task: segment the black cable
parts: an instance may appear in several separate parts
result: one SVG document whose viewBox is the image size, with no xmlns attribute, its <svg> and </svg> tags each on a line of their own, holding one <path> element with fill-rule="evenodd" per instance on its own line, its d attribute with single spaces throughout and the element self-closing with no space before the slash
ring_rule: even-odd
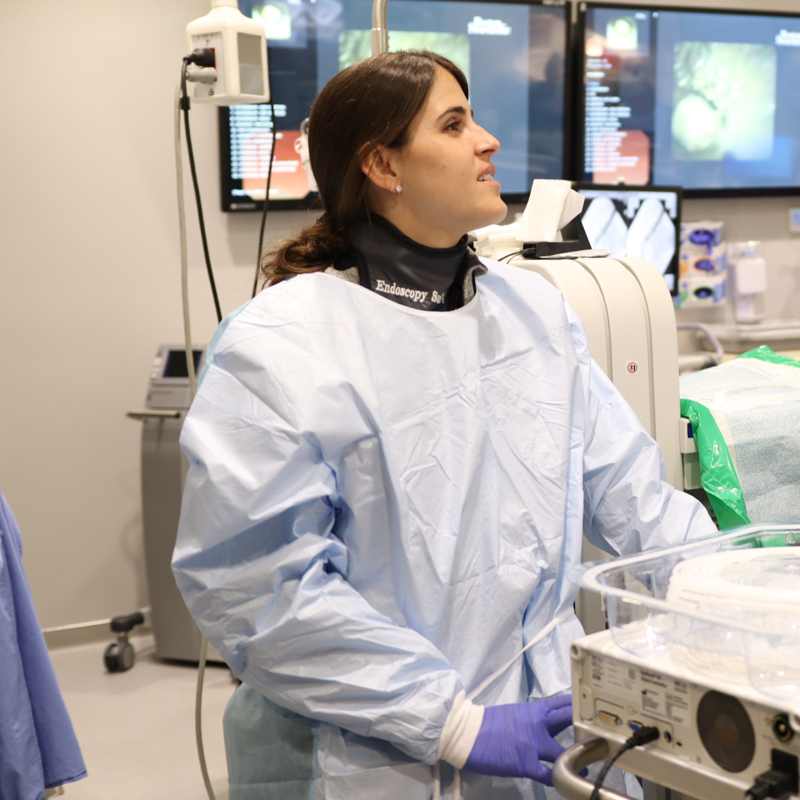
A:
<svg viewBox="0 0 800 800">
<path fill-rule="evenodd" d="M 199 188 L 197 177 L 190 131 L 189 114 L 190 105 L 186 87 L 186 73 L 190 57 L 184 57 L 182 65 L 181 80 L 181 107 L 183 114 L 188 154 L 197 209 L 202 243 L 209 280 L 218 321 L 222 322 L 222 314 L 210 259 Z"/>
<path fill-rule="evenodd" d="M 589 800 L 598 800 L 600 790 L 610 769 L 617 760 L 626 752 L 637 746 L 647 744 L 658 739 L 660 734 L 658 728 L 650 726 L 640 728 L 613 754 L 607 759 L 596 780 L 591 794 Z"/>
<path fill-rule="evenodd" d="M 536 254 L 536 248 L 529 247 L 507 254 L 498 259 L 501 262 L 505 260 L 513 257 L 519 255 L 527 256 Z"/>
<path fill-rule="evenodd" d="M 256 297 L 260 268 L 261 256 L 269 203 L 269 196 L 274 158 L 277 142 L 277 133 L 273 103 L 269 102 L 271 124 L 272 140 L 268 170 L 265 198 L 258 243 L 258 249 L 255 275 L 251 297 Z"/>
</svg>

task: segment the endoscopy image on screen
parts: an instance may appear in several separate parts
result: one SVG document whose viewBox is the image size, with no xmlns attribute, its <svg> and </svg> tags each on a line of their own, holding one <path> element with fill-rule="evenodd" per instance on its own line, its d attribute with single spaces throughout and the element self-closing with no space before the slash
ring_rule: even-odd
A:
<svg viewBox="0 0 800 800">
<path fill-rule="evenodd" d="M 681 41 L 674 45 L 674 86 L 671 127 L 672 141 L 672 157 L 678 160 L 706 161 L 723 160 L 727 155 L 738 160 L 765 160 L 771 158 L 775 131 L 777 57 L 775 46 L 711 42 Z"/>
<path fill-rule="evenodd" d="M 680 185 L 689 190 L 721 190 L 787 188 L 800 186 L 800 31 L 800 16 L 599 6 L 589 5 L 583 15 L 584 114 L 583 119 L 583 180 L 604 183 Z"/>
<path fill-rule="evenodd" d="M 470 101 L 477 121 L 499 139 L 502 148 L 493 158 L 503 195 L 509 201 L 523 201 L 535 178 L 564 178 L 564 107 L 567 15 L 564 5 L 545 6 L 536 2 L 476 2 L 461 0 L 394 0 L 388 6 L 389 50 L 431 50 L 452 59 L 464 72 L 470 85 Z M 240 0 L 240 10 L 263 22 L 267 31 L 270 84 L 274 106 L 276 137 L 269 201 L 297 202 L 314 197 L 312 178 L 306 171 L 300 128 L 318 92 L 337 72 L 371 55 L 372 0 L 349 0 L 346 4 L 332 0 Z M 224 210 L 251 210 L 263 203 L 273 140 L 273 122 L 268 105 L 231 107 L 220 111 L 223 199 Z"/>
</svg>

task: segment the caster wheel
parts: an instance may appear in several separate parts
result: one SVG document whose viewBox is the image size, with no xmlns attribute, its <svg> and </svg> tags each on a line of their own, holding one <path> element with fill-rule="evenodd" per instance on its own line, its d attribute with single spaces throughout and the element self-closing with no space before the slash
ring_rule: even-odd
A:
<svg viewBox="0 0 800 800">
<path fill-rule="evenodd" d="M 132 667 L 134 662 L 134 651 L 129 642 L 112 642 L 106 649 L 104 653 L 104 662 L 107 670 L 112 673 L 126 671 Z"/>
<path fill-rule="evenodd" d="M 119 666 L 117 656 L 117 643 L 113 642 L 107 646 L 104 652 L 104 661 L 106 668 L 109 672 L 116 672 L 119 670 Z"/>
</svg>

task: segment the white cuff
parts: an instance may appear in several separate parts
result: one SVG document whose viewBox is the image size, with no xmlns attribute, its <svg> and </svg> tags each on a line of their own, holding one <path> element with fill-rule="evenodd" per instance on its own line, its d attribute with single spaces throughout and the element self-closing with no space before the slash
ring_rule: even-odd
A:
<svg viewBox="0 0 800 800">
<path fill-rule="evenodd" d="M 472 750 L 483 720 L 484 707 L 473 703 L 467 699 L 465 692 L 461 691 L 456 697 L 443 729 L 439 744 L 437 758 L 449 763 L 458 769 L 462 769 Z"/>
</svg>

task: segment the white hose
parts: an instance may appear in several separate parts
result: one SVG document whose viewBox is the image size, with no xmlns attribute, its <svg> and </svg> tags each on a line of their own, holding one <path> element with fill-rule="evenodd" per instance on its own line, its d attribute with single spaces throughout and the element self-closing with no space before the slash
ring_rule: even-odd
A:
<svg viewBox="0 0 800 800">
<path fill-rule="evenodd" d="M 181 137 L 181 85 L 179 81 L 176 91 L 175 108 L 175 123 L 174 128 L 178 208 L 180 239 L 181 269 L 181 280 L 183 315 L 186 360 L 190 386 L 191 400 L 195 396 L 197 386 L 190 321 L 188 283 L 188 256 L 184 198 Z M 201 636 L 195 704 L 195 731 L 198 756 L 203 780 L 209 800 L 216 800 L 209 776 L 205 757 L 202 730 L 202 698 L 205 668 L 207 659 L 207 640 Z"/>
<path fill-rule="evenodd" d="M 188 257 L 183 180 L 182 151 L 181 142 L 181 86 L 180 81 L 176 89 L 174 128 L 178 209 L 180 240 L 181 268 L 181 280 L 183 315 L 185 347 L 191 398 L 193 399 L 196 393 L 196 379 L 191 332 L 188 284 Z"/>
<path fill-rule="evenodd" d="M 697 330 L 713 348 L 713 352 L 707 352 L 679 355 L 679 365 L 682 371 L 703 368 L 720 364 L 724 356 L 724 349 L 716 336 L 706 324 L 693 322 L 677 323 L 677 330 Z"/>
<path fill-rule="evenodd" d="M 209 800 L 216 800 L 209 776 L 205 757 L 202 730 L 202 699 L 205 669 L 207 661 L 207 653 L 208 643 L 206 638 L 201 635 L 201 642 L 198 667 L 198 673 L 195 704 L 195 730 L 198 755 L 203 780 Z"/>
</svg>

